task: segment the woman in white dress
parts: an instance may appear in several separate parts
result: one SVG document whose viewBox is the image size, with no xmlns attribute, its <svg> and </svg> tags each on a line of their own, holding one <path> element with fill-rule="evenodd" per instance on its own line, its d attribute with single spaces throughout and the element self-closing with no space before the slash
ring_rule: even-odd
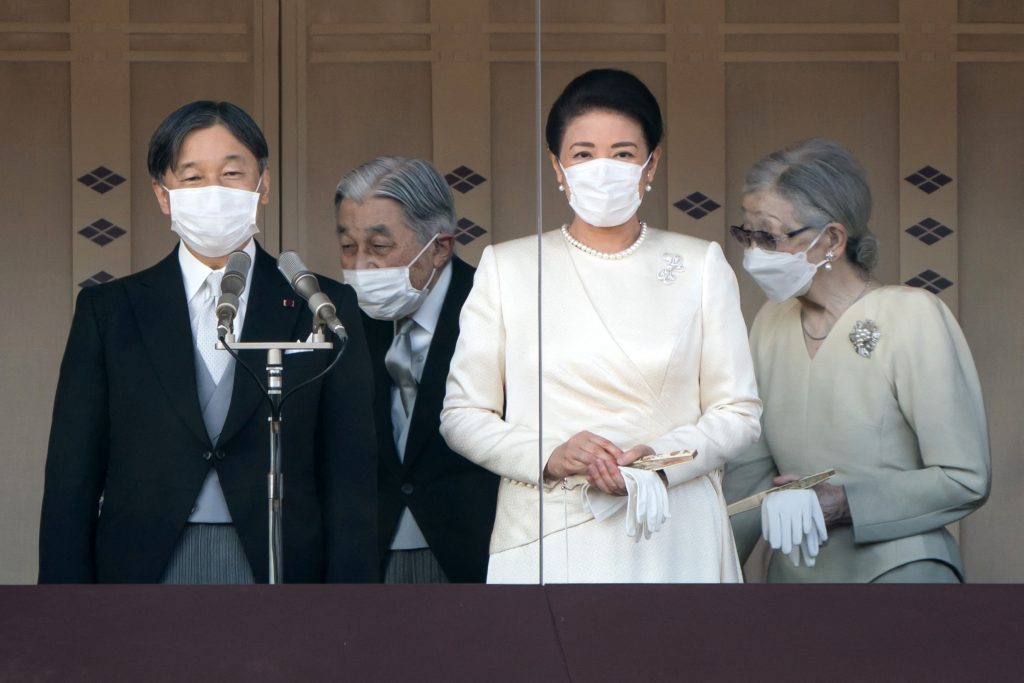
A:
<svg viewBox="0 0 1024 683">
<path fill-rule="evenodd" d="M 758 438 L 760 410 L 735 278 L 718 244 L 647 227 L 636 213 L 655 175 L 661 152 L 662 120 L 656 99 L 634 75 L 605 68 L 588 72 L 572 81 L 552 107 L 545 132 L 555 174 L 575 216 L 559 230 L 486 248 L 460 320 L 461 332 L 451 367 L 440 429 L 453 450 L 502 476 L 488 574 L 490 583 L 531 583 L 539 580 L 540 547 L 543 542 L 544 582 L 739 582 L 741 575 L 721 490 L 722 466 Z M 682 449 L 698 451 L 697 458 L 655 474 L 624 467 L 641 457 Z"/>
<path fill-rule="evenodd" d="M 745 247 L 744 267 L 770 297 L 751 326 L 751 346 L 764 408 L 762 437 L 753 449 L 729 464 L 725 484 L 730 500 L 833 467 L 836 476 L 812 490 L 775 493 L 764 504 L 771 514 L 744 513 L 732 518 L 743 558 L 751 550 L 759 533 L 784 541 L 772 524 L 818 532 L 803 517 L 809 509 L 827 528 L 828 543 L 818 549 L 819 537 L 807 545 L 797 533 L 789 540 L 790 558 L 774 552 L 768 566 L 769 582 L 958 582 L 964 578 L 957 542 L 945 527 L 982 505 L 990 488 L 990 460 L 985 413 L 976 370 L 964 336 L 950 310 L 935 296 L 922 288 L 880 285 L 872 276 L 877 241 L 870 230 L 871 196 L 863 169 L 847 150 L 831 140 L 811 139 L 774 153 L 758 162 L 749 173 L 743 191 L 744 226 L 735 226 L 732 232 Z"/>
</svg>

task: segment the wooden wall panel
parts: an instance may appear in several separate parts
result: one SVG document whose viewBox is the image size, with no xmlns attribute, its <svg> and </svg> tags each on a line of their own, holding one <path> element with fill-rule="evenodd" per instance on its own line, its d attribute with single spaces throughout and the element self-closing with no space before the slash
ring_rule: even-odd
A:
<svg viewBox="0 0 1024 683">
<path fill-rule="evenodd" d="M 900 17 L 905 23 L 901 36 L 903 59 L 900 65 L 900 174 L 904 181 L 900 183 L 901 265 L 901 282 L 925 287 L 940 296 L 955 313 L 958 309 L 957 210 L 956 66 L 952 58 L 957 43 L 953 30 L 957 14 L 954 0 L 902 0 Z M 938 222 L 951 232 L 937 241 L 923 241 L 921 237 L 939 236 L 933 222 Z"/>
<path fill-rule="evenodd" d="M 1024 63 L 977 63 L 958 66 L 959 212 L 960 319 L 977 365 L 986 402 L 994 465 L 993 488 L 989 503 L 961 523 L 961 541 L 970 580 L 1002 582 L 1024 580 L 1024 528 L 1019 521 L 1024 517 L 1024 426 L 1020 397 L 1024 384 L 1024 273 L 1018 248 L 1024 205 L 1024 137 L 1021 132 L 1024 115 Z"/>
<path fill-rule="evenodd" d="M 668 19 L 673 28 L 669 35 L 666 94 L 662 100 L 667 130 L 666 146 L 668 163 L 661 169 L 667 180 L 668 195 L 661 195 L 668 215 L 665 227 L 709 240 L 723 240 L 723 213 L 707 210 L 726 203 L 726 129 L 725 64 L 722 58 L 724 47 L 723 35 L 718 29 L 724 19 L 724 6 L 716 0 L 670 2 Z"/>
<path fill-rule="evenodd" d="M 535 66 L 528 62 L 496 62 L 491 65 L 491 83 L 498 84 L 491 93 L 492 131 L 491 147 L 494 158 L 502 163 L 491 163 L 493 208 L 492 215 L 492 238 L 494 244 L 537 232 L 536 153 L 544 144 L 537 139 L 535 116 L 536 99 L 534 90 Z M 560 200 L 559 207 L 566 203 L 556 192 L 549 195 L 547 187 L 556 185 L 545 153 L 542 171 L 542 182 L 545 188 L 545 210 Z M 568 214 L 563 209 L 554 220 L 563 222 Z M 548 227 L 557 226 L 557 223 L 544 223 Z"/>
<path fill-rule="evenodd" d="M 102 0 L 94 3 L 70 2 L 72 29 L 70 39 L 72 174 L 79 180 L 72 185 L 72 231 L 81 235 L 73 241 L 73 282 L 79 283 L 126 275 L 131 272 L 130 187 L 130 143 L 126 133 L 129 129 L 128 64 L 124 57 L 129 47 L 128 35 L 120 29 L 129 19 L 129 0 Z M 80 230 L 97 230 L 96 234 L 80 234 Z"/>
<path fill-rule="evenodd" d="M 432 97 L 433 162 L 446 176 L 456 198 L 457 220 L 456 239 L 460 256 L 476 264 L 485 246 L 493 239 L 492 190 L 494 183 L 487 180 L 493 176 L 491 140 L 491 69 L 486 57 L 489 47 L 488 36 L 481 29 L 489 19 L 486 5 L 476 0 L 431 0 L 431 19 L 436 31 L 432 38 L 435 57 L 431 71 Z"/>
<path fill-rule="evenodd" d="M 0 256 L 0 369 L 4 390 L 0 403 L 0 430 L 5 435 L 0 458 L 5 473 L 0 479 L 0 583 L 34 583 L 37 570 L 37 544 L 44 461 L 52 401 L 58 370 L 56 362 L 63 350 L 72 311 L 71 301 L 73 250 L 71 117 L 70 10 L 67 0 L 0 4 L 0 119 L 0 239 L 4 240 Z"/>
<path fill-rule="evenodd" d="M 0 130 L 5 131 L 0 141 L 0 236 L 4 242 L 0 254 L 0 369 L 4 389 L 0 398 L 0 430 L 3 434 L 0 461 L 4 473 L 0 482 L 0 584 L 36 581 L 38 527 L 44 465 L 52 398 L 56 383 L 59 359 L 65 344 L 72 308 L 68 293 L 72 286 L 71 182 L 70 89 L 69 64 L 60 62 L 0 63 Z"/>
</svg>

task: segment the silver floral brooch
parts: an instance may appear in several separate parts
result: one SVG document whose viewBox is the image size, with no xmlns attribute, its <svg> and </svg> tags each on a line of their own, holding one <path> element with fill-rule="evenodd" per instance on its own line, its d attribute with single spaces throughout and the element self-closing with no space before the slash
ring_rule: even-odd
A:
<svg viewBox="0 0 1024 683">
<path fill-rule="evenodd" d="M 881 333 L 875 321 L 868 319 L 857 321 L 849 335 L 849 339 L 857 353 L 864 358 L 870 358 L 872 353 L 875 349 L 881 337 Z"/>
<path fill-rule="evenodd" d="M 666 284 L 670 284 L 677 279 L 676 273 L 683 271 L 684 267 L 682 257 L 677 254 L 664 253 L 662 258 L 667 264 L 665 268 L 661 269 L 658 273 L 658 280 Z"/>
</svg>

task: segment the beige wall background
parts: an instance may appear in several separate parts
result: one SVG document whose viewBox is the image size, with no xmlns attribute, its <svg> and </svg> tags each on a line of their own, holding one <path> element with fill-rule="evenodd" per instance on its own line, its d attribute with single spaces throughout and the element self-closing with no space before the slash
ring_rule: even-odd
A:
<svg viewBox="0 0 1024 683">
<path fill-rule="evenodd" d="M 535 0 L 178 0 L 0 0 L 0 284 L 0 364 L 5 392 L 0 400 L 0 583 L 34 582 L 39 508 L 51 403 L 75 294 L 84 282 L 125 275 L 154 263 L 175 244 L 153 201 L 145 166 L 147 138 L 165 114 L 190 99 L 230 99 L 252 113 L 267 134 L 272 150 L 273 200 L 263 222 L 261 240 L 272 251 L 297 248 L 315 270 L 337 277 L 332 191 L 342 172 L 381 153 L 431 158 L 456 187 L 462 255 L 474 262 L 485 245 L 536 232 L 539 205 L 544 229 L 556 228 L 569 214 L 545 159 L 538 177 L 537 107 L 544 113 L 566 82 L 586 68 L 615 65 L 644 78 L 662 104 L 667 124 L 666 157 L 642 213 L 648 223 L 721 241 L 738 272 L 740 251 L 725 239 L 728 224 L 738 220 L 738 189 L 751 162 L 785 143 L 814 135 L 835 137 L 853 149 L 867 167 L 876 199 L 874 225 L 882 243 L 878 279 L 895 284 L 932 270 L 951 284 L 939 293 L 958 314 L 976 358 L 988 407 L 995 476 L 990 502 L 958 529 L 971 581 L 1024 581 L 1023 434 L 1018 396 L 1024 385 L 1024 283 L 1014 241 L 1024 208 L 1024 3 L 1004 0 L 541 0 L 541 62 L 537 63 Z M 952 231 L 929 245 L 906 231 L 930 217 Z M 928 166 L 945 178 L 929 194 L 905 179 Z M 764 299 L 741 272 L 744 311 L 749 320 Z"/>
</svg>

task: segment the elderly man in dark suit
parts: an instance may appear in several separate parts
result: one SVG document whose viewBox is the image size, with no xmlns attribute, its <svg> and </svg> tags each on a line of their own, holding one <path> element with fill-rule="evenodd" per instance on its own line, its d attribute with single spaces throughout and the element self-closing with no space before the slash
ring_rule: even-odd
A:
<svg viewBox="0 0 1024 683">
<path fill-rule="evenodd" d="M 150 141 L 148 164 L 156 199 L 181 241 L 170 255 L 147 270 L 80 292 L 59 378 L 48 453 L 40 533 L 39 582 L 251 583 L 269 580 L 267 539 L 268 405 L 252 378 L 225 352 L 214 349 L 217 337 L 214 307 L 228 254 L 243 249 L 253 260 L 234 326 L 239 341 L 285 341 L 308 337 L 312 316 L 277 270 L 274 259 L 254 242 L 258 209 L 269 201 L 268 147 L 262 132 L 246 112 L 227 102 L 196 101 L 170 114 Z M 338 365 L 284 405 L 282 460 L 284 479 L 283 580 L 290 582 L 371 581 L 377 578 L 375 443 L 371 412 L 372 374 L 355 296 L 349 288 L 320 277 L 320 287 L 333 299 L 350 338 Z M 334 352 L 310 352 L 284 355 L 285 391 L 327 368 Z M 242 351 L 241 358 L 258 372 L 265 363 L 264 351 Z"/>
<path fill-rule="evenodd" d="M 437 430 L 449 366 L 459 332 L 459 314 L 472 285 L 474 269 L 453 254 L 455 213 L 450 190 L 438 171 L 427 161 L 389 157 L 368 162 L 345 175 L 338 185 L 335 200 L 344 281 L 356 290 L 364 320 L 376 385 L 375 416 L 379 449 L 379 517 L 381 569 L 386 583 L 483 582 L 486 577 L 489 539 L 495 514 L 497 477 L 451 451 Z"/>
</svg>

